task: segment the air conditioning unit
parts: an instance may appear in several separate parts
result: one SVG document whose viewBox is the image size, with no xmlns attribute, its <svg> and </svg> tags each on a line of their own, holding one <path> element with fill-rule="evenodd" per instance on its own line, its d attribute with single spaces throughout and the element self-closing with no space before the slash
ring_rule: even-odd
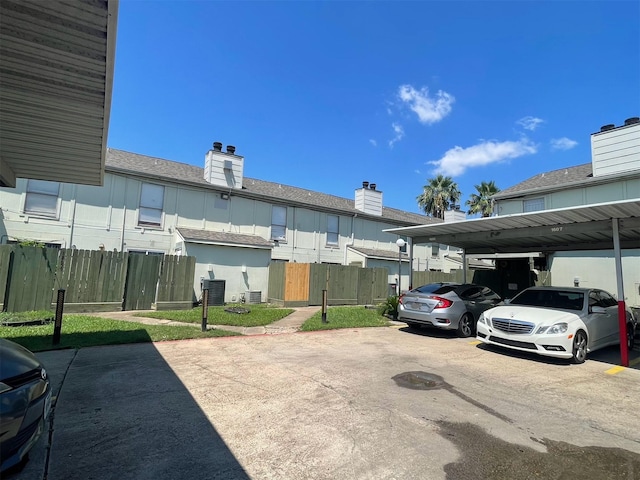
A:
<svg viewBox="0 0 640 480">
<path fill-rule="evenodd" d="M 245 296 L 245 302 L 248 304 L 260 304 L 261 302 L 262 296 L 262 292 L 260 291 L 246 291 Z"/>
<path fill-rule="evenodd" d="M 225 294 L 225 290 L 226 282 L 225 280 L 203 279 L 202 286 L 203 290 L 207 289 L 208 293 L 207 302 L 208 306 L 220 306 L 225 304 L 224 300 Z"/>
</svg>

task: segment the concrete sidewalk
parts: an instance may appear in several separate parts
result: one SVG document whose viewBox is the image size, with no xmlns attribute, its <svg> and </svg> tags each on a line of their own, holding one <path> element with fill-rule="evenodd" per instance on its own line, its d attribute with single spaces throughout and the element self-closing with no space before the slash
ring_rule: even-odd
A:
<svg viewBox="0 0 640 480">
<path fill-rule="evenodd" d="M 293 333 L 299 331 L 303 323 L 322 308 L 319 306 L 310 306 L 306 307 L 297 307 L 291 314 L 284 318 L 265 326 L 245 327 L 240 326 L 218 325 L 207 324 L 207 328 L 231 331 L 247 335 L 274 334 Z M 132 315 L 135 313 L 156 312 L 151 310 L 138 310 L 134 311 L 126 311 L 104 312 L 86 313 L 89 315 L 151 325 L 169 325 L 180 326 L 191 325 L 200 328 L 200 324 L 192 323 L 178 322 L 169 320 L 146 317 L 140 317 Z"/>
</svg>

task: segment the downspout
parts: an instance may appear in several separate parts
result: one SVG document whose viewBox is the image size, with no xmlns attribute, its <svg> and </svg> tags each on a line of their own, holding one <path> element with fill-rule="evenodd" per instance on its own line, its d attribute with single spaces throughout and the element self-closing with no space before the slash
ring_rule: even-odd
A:
<svg viewBox="0 0 640 480">
<path fill-rule="evenodd" d="M 126 217 L 127 208 L 126 210 L 126 205 L 127 204 L 123 205 L 123 217 L 121 233 L 120 238 L 120 243 L 121 247 L 120 248 L 120 252 L 124 252 L 124 239 L 125 235 Z"/>
<path fill-rule="evenodd" d="M 73 190 L 73 195 L 71 200 L 72 204 L 71 213 L 70 231 L 69 240 L 69 247 L 72 248 L 73 246 L 73 237 L 75 222 L 76 205 L 77 185 L 74 185 Z"/>
<path fill-rule="evenodd" d="M 351 220 L 351 239 L 350 241 L 345 243 L 344 250 L 343 265 L 347 265 L 347 248 L 354 245 L 354 223 L 355 219 L 357 216 L 357 214 L 354 214 Z"/>
<path fill-rule="evenodd" d="M 296 208 L 294 205 L 293 210 L 293 231 L 292 238 L 293 236 L 292 245 L 292 253 L 291 251 L 292 258 L 292 262 L 295 262 L 296 237 L 297 232 L 296 223 Z"/>
</svg>

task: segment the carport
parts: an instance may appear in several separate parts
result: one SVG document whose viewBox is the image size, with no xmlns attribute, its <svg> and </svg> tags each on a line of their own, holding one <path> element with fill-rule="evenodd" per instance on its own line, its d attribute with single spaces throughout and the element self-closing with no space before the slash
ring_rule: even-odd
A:
<svg viewBox="0 0 640 480">
<path fill-rule="evenodd" d="M 618 312 L 621 340 L 620 345 L 622 366 L 629 366 L 628 351 L 626 341 L 625 307 L 621 255 L 621 249 L 640 248 L 640 199 L 629 200 L 486 218 L 480 218 L 454 222 L 388 229 L 384 231 L 410 239 L 410 244 L 436 243 L 454 246 L 463 249 L 466 267 L 466 255 L 541 252 L 546 254 L 561 251 L 602 250 L 613 250 L 614 254 L 618 304 Z M 411 261 L 414 254 L 410 248 Z"/>
</svg>

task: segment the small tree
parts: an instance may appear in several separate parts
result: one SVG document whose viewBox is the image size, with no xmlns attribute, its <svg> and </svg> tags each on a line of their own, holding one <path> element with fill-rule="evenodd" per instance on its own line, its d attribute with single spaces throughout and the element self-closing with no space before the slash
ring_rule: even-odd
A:
<svg viewBox="0 0 640 480">
<path fill-rule="evenodd" d="M 494 181 L 487 182 L 483 181 L 479 185 L 475 185 L 477 192 L 470 195 L 469 199 L 465 203 L 468 207 L 469 205 L 468 214 L 476 214 L 480 213 L 483 217 L 489 217 L 493 214 L 494 201 L 491 197 L 501 190 L 496 186 Z"/>
</svg>

